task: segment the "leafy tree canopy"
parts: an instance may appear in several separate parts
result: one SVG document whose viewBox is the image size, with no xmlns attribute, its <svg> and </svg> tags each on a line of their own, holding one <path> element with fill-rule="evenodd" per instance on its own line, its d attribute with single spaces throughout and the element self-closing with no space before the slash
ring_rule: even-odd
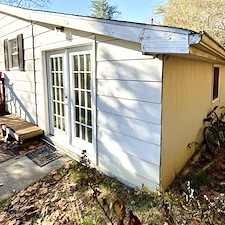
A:
<svg viewBox="0 0 225 225">
<path fill-rule="evenodd" d="M 223 46 L 225 46 L 225 38 L 224 40 L 225 32 L 225 0 L 168 0 L 167 4 L 161 5 L 155 10 L 155 14 L 163 14 L 163 24 L 169 26 L 180 27 L 197 31 L 205 31 L 208 33 Z"/>
<path fill-rule="evenodd" d="M 2 3 L 15 6 L 26 8 L 35 9 L 40 9 L 45 8 L 50 4 L 50 0 L 0 0 L 0 3 Z"/>
<path fill-rule="evenodd" d="M 122 13 L 117 10 L 118 9 L 118 5 L 116 4 L 112 5 L 111 6 L 107 0 L 94 0 L 90 3 L 92 3 L 92 7 L 91 5 L 92 10 L 92 14 L 91 16 L 98 18 L 111 19 L 115 19 Z"/>
</svg>

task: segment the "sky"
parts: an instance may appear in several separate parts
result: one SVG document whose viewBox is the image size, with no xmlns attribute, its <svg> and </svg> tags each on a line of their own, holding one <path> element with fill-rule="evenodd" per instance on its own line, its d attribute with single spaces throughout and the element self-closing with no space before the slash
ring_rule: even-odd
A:
<svg viewBox="0 0 225 225">
<path fill-rule="evenodd" d="M 118 9 L 121 13 L 121 14 L 117 19 L 119 20 L 137 22 L 144 23 L 148 23 L 152 20 L 150 19 L 153 18 L 153 22 L 156 24 L 160 22 L 160 18 L 154 15 L 153 14 L 152 12 L 156 6 L 165 1 L 166 0 L 109 0 L 110 5 L 118 4 Z M 91 15 L 91 0 L 50 0 L 51 4 L 48 9 L 50 11 L 66 13 L 86 16 Z"/>
</svg>

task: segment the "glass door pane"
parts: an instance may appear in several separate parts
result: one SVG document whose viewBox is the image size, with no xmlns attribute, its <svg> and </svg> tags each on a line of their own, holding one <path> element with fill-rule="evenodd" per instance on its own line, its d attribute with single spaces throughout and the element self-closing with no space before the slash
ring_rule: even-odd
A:
<svg viewBox="0 0 225 225">
<path fill-rule="evenodd" d="M 90 54 L 78 54 L 73 56 L 72 61 L 73 69 L 72 74 L 73 72 L 73 90 L 74 114 L 74 136 L 90 143 L 92 143 L 92 112 L 91 107 L 92 109 L 91 98 L 91 65 Z"/>
<path fill-rule="evenodd" d="M 62 131 L 65 131 L 65 109 L 64 94 L 64 90 L 63 71 L 63 57 L 61 56 L 53 56 L 49 59 L 51 60 L 50 65 L 50 74 L 52 98 L 51 101 L 52 101 L 53 123 L 53 127 Z"/>
</svg>

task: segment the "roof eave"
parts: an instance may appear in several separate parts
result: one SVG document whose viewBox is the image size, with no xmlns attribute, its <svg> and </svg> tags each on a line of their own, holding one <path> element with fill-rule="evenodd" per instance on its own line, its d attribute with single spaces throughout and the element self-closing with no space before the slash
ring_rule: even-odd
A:
<svg viewBox="0 0 225 225">
<path fill-rule="evenodd" d="M 207 33 L 203 32 L 202 32 L 198 34 L 198 38 L 196 34 L 196 37 L 194 38 L 192 37 L 188 40 L 190 40 L 189 44 L 191 45 L 189 46 L 194 46 L 198 48 L 205 49 L 206 52 L 210 52 L 213 55 L 215 55 L 220 58 L 224 60 L 225 60 L 225 49 L 218 43 L 210 37 Z"/>
</svg>

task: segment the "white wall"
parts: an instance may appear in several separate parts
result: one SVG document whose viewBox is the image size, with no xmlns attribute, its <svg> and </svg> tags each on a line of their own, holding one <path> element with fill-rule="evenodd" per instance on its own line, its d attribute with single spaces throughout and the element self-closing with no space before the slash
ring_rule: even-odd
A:
<svg viewBox="0 0 225 225">
<path fill-rule="evenodd" d="M 26 22 L 3 16 L 0 20 L 0 70 L 4 70 L 3 40 L 15 38 L 17 34 L 23 33 L 25 46 L 25 72 L 15 71 L 5 71 L 6 76 L 6 87 L 13 85 L 13 89 L 7 88 L 7 107 L 8 111 L 39 125 L 48 135 L 48 116 L 46 113 L 47 100 L 45 62 L 45 52 L 81 46 L 89 42 L 93 43 L 94 38 L 96 38 L 96 83 L 97 105 L 96 115 L 97 123 L 97 139 L 98 157 L 99 166 L 109 173 L 115 176 L 129 184 L 135 186 L 141 186 L 143 184 L 153 190 L 159 186 L 160 170 L 161 126 L 161 102 L 162 80 L 162 61 L 156 58 L 142 55 L 140 51 L 140 45 L 131 42 L 114 39 L 102 36 L 95 36 L 91 33 L 81 32 L 74 30 L 65 30 L 65 32 L 55 32 L 54 27 L 46 24 L 36 24 L 32 25 Z M 10 97 L 13 93 L 13 100 Z"/>
<path fill-rule="evenodd" d="M 35 87 L 33 67 L 33 55 L 32 46 L 31 27 L 30 23 L 24 21 L 20 21 L 14 18 L 8 16 L 0 15 L 0 71 L 4 72 L 5 83 L 6 87 L 6 109 L 7 111 L 23 118 L 32 123 L 36 123 L 36 118 L 35 95 Z M 25 72 L 21 72 L 15 69 L 10 69 L 10 71 L 5 71 L 4 58 L 4 48 L 3 44 L 5 39 L 11 40 L 16 38 L 18 34 L 21 34 L 22 32 L 24 40 L 25 64 Z"/>
<path fill-rule="evenodd" d="M 134 186 L 141 186 L 143 184 L 153 190 L 159 187 L 161 131 L 161 114 L 162 64 L 161 60 L 148 56 L 143 56 L 140 51 L 140 46 L 131 42 L 113 39 L 107 37 L 97 36 L 97 43 L 97 113 L 98 135 L 98 145 L 99 165 L 112 174 Z"/>
</svg>

